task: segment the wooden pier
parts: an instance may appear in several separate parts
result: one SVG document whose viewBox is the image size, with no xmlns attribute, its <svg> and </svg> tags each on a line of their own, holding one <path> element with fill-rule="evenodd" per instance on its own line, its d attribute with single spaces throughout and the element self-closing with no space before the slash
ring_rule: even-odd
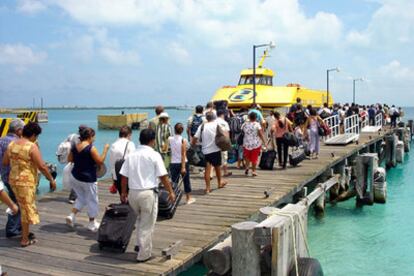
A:
<svg viewBox="0 0 414 276">
<path fill-rule="evenodd" d="M 157 222 L 154 235 L 154 243 L 153 254 L 157 257 L 146 263 L 135 263 L 136 254 L 133 250 L 135 243 L 135 231 L 125 254 L 99 250 L 96 240 L 96 234 L 90 233 L 86 228 L 88 220 L 84 212 L 77 217 L 77 231 L 70 231 L 65 224 L 65 217 L 69 214 L 71 206 L 67 202 L 68 193 L 64 191 L 44 195 L 39 199 L 38 208 L 40 213 L 41 223 L 31 229 L 39 239 L 38 244 L 21 249 L 18 238 L 7 239 L 3 231 L 6 221 L 4 205 L 0 206 L 0 266 L 11 275 L 157 275 L 175 275 L 187 269 L 200 260 L 206 251 L 229 235 L 232 224 L 256 218 L 261 207 L 291 202 L 293 196 L 306 185 L 316 180 L 327 171 L 347 158 L 360 152 L 367 151 L 369 147 L 383 139 L 385 132 L 381 133 L 361 134 L 358 142 L 344 146 L 321 146 L 321 153 L 318 160 L 306 160 L 297 167 L 284 170 L 276 169 L 272 171 L 258 170 L 259 177 L 246 177 L 243 170 L 230 169 L 234 175 L 228 178 L 229 184 L 223 189 L 215 190 L 208 195 L 203 195 L 204 184 L 203 175 L 192 174 L 193 194 L 197 201 L 191 205 L 180 205 L 173 219 Z M 108 193 L 109 181 L 101 181 L 99 187 L 101 217 L 105 206 L 119 200 L 118 196 Z M 183 243 L 176 254 L 169 260 L 162 256 L 161 251 L 179 240 Z M 212 187 L 216 187 L 216 182 L 212 182 Z M 264 196 L 266 190 L 268 197 Z"/>
</svg>

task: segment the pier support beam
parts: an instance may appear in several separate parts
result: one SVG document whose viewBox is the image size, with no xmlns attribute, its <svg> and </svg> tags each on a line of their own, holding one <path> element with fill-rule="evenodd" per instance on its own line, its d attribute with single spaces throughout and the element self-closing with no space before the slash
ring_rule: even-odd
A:
<svg viewBox="0 0 414 276">
<path fill-rule="evenodd" d="M 396 162 L 399 163 L 403 163 L 404 159 L 405 151 L 404 147 L 404 143 L 403 141 L 399 141 L 397 142 L 396 151 Z"/>
<path fill-rule="evenodd" d="M 371 154 L 367 153 L 359 156 L 356 159 L 356 182 L 355 186 L 357 194 L 357 205 L 362 205 L 366 204 L 371 205 L 374 203 L 374 197 L 373 188 L 374 178 L 374 174 L 378 166 L 378 158 L 377 154 Z"/>
<path fill-rule="evenodd" d="M 386 167 L 388 168 L 395 167 L 396 165 L 396 151 L 397 141 L 397 137 L 395 134 L 385 135 L 385 142 L 386 144 L 385 153 Z"/>
<path fill-rule="evenodd" d="M 232 263 L 232 243 L 231 236 L 230 236 L 206 252 L 203 258 L 204 265 L 207 267 L 210 272 L 213 272 L 218 275 L 223 275 L 230 271 Z"/>
<path fill-rule="evenodd" d="M 232 225 L 232 261 L 232 275 L 237 276 L 243 276 L 247 275 L 256 276 L 261 276 L 260 261 L 260 248 L 254 241 L 254 228 L 259 223 L 255 222 L 247 221 L 248 222 L 243 222 Z"/>
<path fill-rule="evenodd" d="M 410 141 L 412 141 L 414 133 L 414 120 L 408 120 L 407 127 L 409 130 Z"/>
</svg>

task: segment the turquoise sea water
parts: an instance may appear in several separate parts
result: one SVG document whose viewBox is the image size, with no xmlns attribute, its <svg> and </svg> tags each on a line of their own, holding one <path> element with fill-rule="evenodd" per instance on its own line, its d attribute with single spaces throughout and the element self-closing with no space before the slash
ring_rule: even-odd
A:
<svg viewBox="0 0 414 276">
<path fill-rule="evenodd" d="M 325 275 L 345 276 L 350 275 L 375 275 L 379 276 L 398 275 L 414 275 L 414 149 L 405 158 L 405 162 L 387 172 L 387 188 L 388 196 L 386 204 L 376 204 L 372 206 L 365 206 L 361 209 L 355 208 L 355 199 L 351 199 L 333 206 L 328 205 L 324 219 L 318 219 L 310 215 L 308 225 L 308 239 L 312 257 L 316 258 L 321 262 Z M 414 118 L 414 109 L 407 109 L 406 118 Z"/>
</svg>

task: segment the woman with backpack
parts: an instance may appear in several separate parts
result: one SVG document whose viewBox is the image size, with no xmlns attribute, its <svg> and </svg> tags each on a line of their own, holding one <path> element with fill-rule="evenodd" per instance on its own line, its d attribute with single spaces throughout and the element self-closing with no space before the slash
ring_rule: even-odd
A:
<svg viewBox="0 0 414 276">
<path fill-rule="evenodd" d="M 319 130 L 320 128 L 324 123 L 321 117 L 319 116 L 318 115 L 316 110 L 312 108 L 310 111 L 310 115 L 304 125 L 303 131 L 305 135 L 305 139 L 306 137 L 309 141 L 309 143 L 310 157 L 313 159 L 317 159 L 319 154 L 320 146 L 320 135 Z"/>
<path fill-rule="evenodd" d="M 285 134 L 293 131 L 292 128 L 292 122 L 287 118 L 283 116 L 278 112 L 274 112 L 275 121 L 272 130 L 273 134 L 276 138 L 276 142 L 278 157 L 279 166 L 284 169 L 286 169 L 287 163 L 289 146 L 288 142 L 285 138 Z"/>
<path fill-rule="evenodd" d="M 255 112 L 251 112 L 247 115 L 249 120 L 244 123 L 242 127 L 243 137 L 243 150 L 245 162 L 245 175 L 247 176 L 249 173 L 250 162 L 252 165 L 252 176 L 257 176 L 256 167 L 258 162 L 258 158 L 261 152 L 262 142 L 264 146 L 266 143 L 263 130 L 260 123 L 255 120 L 257 120 L 257 116 Z"/>
</svg>

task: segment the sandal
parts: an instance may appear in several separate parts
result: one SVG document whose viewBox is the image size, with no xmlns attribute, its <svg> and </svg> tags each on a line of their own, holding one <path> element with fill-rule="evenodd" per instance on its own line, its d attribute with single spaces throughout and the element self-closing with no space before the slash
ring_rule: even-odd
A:
<svg viewBox="0 0 414 276">
<path fill-rule="evenodd" d="M 249 173 L 249 169 L 246 169 L 245 172 L 246 177 Z"/>
<path fill-rule="evenodd" d="M 220 186 L 219 184 L 218 187 L 220 189 L 225 187 L 228 183 L 226 181 L 222 181 Z"/>
<path fill-rule="evenodd" d="M 259 175 L 255 172 L 252 172 L 252 176 L 255 177 Z"/>
<path fill-rule="evenodd" d="M 31 240 L 35 240 L 36 238 L 35 234 L 31 232 L 29 232 L 28 239 Z"/>
<path fill-rule="evenodd" d="M 232 176 L 232 172 L 227 172 L 229 173 L 224 174 L 224 177 L 227 177 Z"/>
<path fill-rule="evenodd" d="M 26 247 L 27 247 L 36 243 L 38 241 L 35 239 L 29 239 L 27 243 L 23 244 L 21 244 L 21 247 L 25 248 Z"/>
</svg>

